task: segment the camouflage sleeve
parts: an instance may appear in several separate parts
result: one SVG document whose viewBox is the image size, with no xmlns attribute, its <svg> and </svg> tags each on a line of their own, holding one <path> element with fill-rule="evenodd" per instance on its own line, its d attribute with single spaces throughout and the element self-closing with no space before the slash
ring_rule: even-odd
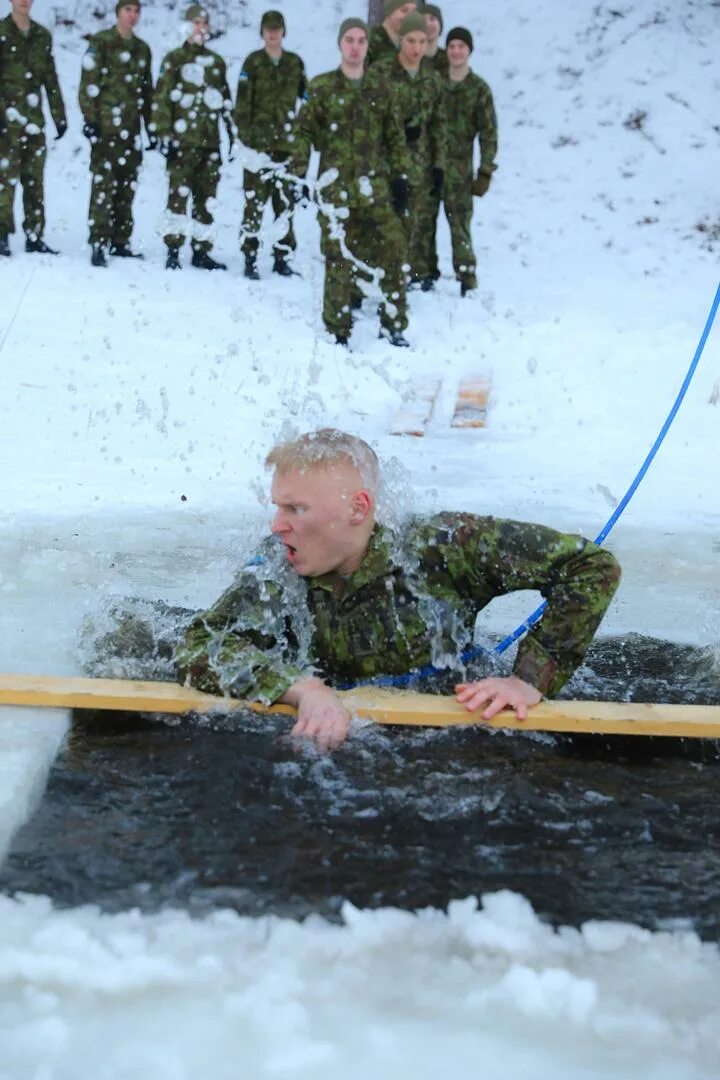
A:
<svg viewBox="0 0 720 1080">
<path fill-rule="evenodd" d="M 270 704 L 279 699 L 294 682 L 313 673 L 313 669 L 299 663 L 297 644 L 293 637 L 280 588 L 272 581 L 258 579 L 251 571 L 244 571 L 211 608 L 196 617 L 175 653 L 178 681 L 206 692 Z"/>
<path fill-rule="evenodd" d="M 171 95 L 175 81 L 175 69 L 167 56 L 163 61 L 153 97 L 152 112 L 157 136 L 161 139 L 171 138 L 173 131 L 173 105 Z"/>
<path fill-rule="evenodd" d="M 387 87 L 384 129 L 384 143 L 383 152 L 387 152 L 391 179 L 408 176 L 410 170 L 409 153 L 404 129 L 401 117 L 399 105 L 395 96 Z"/>
<path fill-rule="evenodd" d="M 561 533 L 543 526 L 516 521 L 461 515 L 446 515 L 449 527 L 435 532 L 422 557 L 426 564 L 447 577 L 456 594 L 484 606 L 492 597 L 518 590 L 537 589 L 547 601 L 547 608 L 541 620 L 526 636 L 520 645 L 514 666 L 514 674 L 535 686 L 546 696 L 554 696 L 580 664 L 619 583 L 620 567 L 611 553 L 580 536 Z"/>
<path fill-rule="evenodd" d="M 490 176 L 497 167 L 495 163 L 498 147 L 497 120 L 493 97 L 489 86 L 484 80 L 480 80 L 481 84 L 476 104 L 475 126 L 479 136 L 481 163 L 479 172 Z"/>
<path fill-rule="evenodd" d="M 239 76 L 234 112 L 235 124 L 240 138 L 247 147 L 254 148 L 252 131 L 253 127 L 252 118 L 254 91 L 254 79 L 251 66 L 246 58 Z"/>
<path fill-rule="evenodd" d="M 436 76 L 439 89 L 431 114 L 429 124 L 429 132 L 432 166 L 446 171 L 448 149 L 447 118 L 445 100 L 445 95 L 440 78 Z"/>
<path fill-rule="evenodd" d="M 87 49 L 82 60 L 81 76 L 78 94 L 78 102 L 85 122 L 89 124 L 98 124 L 100 115 L 100 96 L 98 82 L 102 65 L 100 45 L 94 38 L 90 38 Z"/>
<path fill-rule="evenodd" d="M 289 165 L 289 171 L 297 176 L 302 177 L 306 175 L 313 146 L 318 147 L 320 139 L 322 104 L 322 94 L 320 89 L 311 84 L 308 90 L 308 94 L 298 113 L 293 126 L 293 150 Z"/>
<path fill-rule="evenodd" d="M 45 87 L 48 99 L 48 103 L 51 115 L 56 128 L 67 127 L 67 121 L 65 108 L 52 52 L 52 42 L 49 34 L 48 36 L 45 72 Z"/>
<path fill-rule="evenodd" d="M 301 58 L 299 62 L 299 69 L 300 67 L 299 75 L 297 97 L 300 101 L 304 100 L 307 90 L 308 85 L 305 66 Z"/>
<path fill-rule="evenodd" d="M 146 132 L 150 133 L 153 129 L 152 104 L 153 93 L 152 72 L 152 55 L 149 46 L 145 53 L 145 57 L 146 65 L 143 76 L 141 94 L 142 94 L 141 107 L 141 112 Z"/>
</svg>

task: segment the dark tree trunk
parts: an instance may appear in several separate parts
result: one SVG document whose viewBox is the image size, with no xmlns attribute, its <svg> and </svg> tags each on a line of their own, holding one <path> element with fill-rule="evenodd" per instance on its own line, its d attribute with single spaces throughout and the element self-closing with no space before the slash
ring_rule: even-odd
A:
<svg viewBox="0 0 720 1080">
<path fill-rule="evenodd" d="M 368 0 L 368 21 L 371 27 L 372 26 L 379 24 L 383 19 L 384 0 Z"/>
</svg>

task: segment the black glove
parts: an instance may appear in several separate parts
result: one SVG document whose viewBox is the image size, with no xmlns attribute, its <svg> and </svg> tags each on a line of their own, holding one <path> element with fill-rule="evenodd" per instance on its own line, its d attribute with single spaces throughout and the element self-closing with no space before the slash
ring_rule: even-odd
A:
<svg viewBox="0 0 720 1080">
<path fill-rule="evenodd" d="M 405 130 L 406 142 L 410 145 L 418 142 L 422 131 L 421 125 L 417 125 L 405 124 Z"/>
<path fill-rule="evenodd" d="M 168 162 L 172 162 L 177 155 L 179 147 L 177 142 L 172 139 L 162 139 L 159 143 L 159 149 L 161 154 L 165 157 Z"/>
<path fill-rule="evenodd" d="M 491 180 L 490 175 L 479 172 L 478 173 L 473 183 L 472 190 L 474 196 L 483 197 L 488 192 Z"/>
<path fill-rule="evenodd" d="M 433 198 L 440 199 L 442 195 L 444 182 L 444 170 L 438 167 L 434 167 L 432 170 L 432 179 L 431 194 Z"/>
<path fill-rule="evenodd" d="M 56 124 L 56 129 L 57 133 L 54 141 L 60 140 L 65 134 L 67 130 L 68 126 L 66 121 L 61 121 Z"/>
<path fill-rule="evenodd" d="M 99 141 L 100 135 L 100 129 L 98 124 L 94 122 L 85 122 L 82 130 L 85 137 L 93 144 Z"/>
<path fill-rule="evenodd" d="M 409 193 L 408 182 L 405 177 L 398 177 L 391 180 L 390 186 L 391 190 L 391 200 L 393 208 L 398 215 L 403 215 L 407 211 L 409 203 Z"/>
</svg>

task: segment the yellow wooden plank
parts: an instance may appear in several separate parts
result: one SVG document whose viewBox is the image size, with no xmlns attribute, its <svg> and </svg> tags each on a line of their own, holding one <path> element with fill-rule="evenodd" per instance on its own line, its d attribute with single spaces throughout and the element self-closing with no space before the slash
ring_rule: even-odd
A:
<svg viewBox="0 0 720 1080">
<path fill-rule="evenodd" d="M 420 726 L 464 726 L 481 723 L 496 728 L 576 733 L 720 738 L 720 706 L 708 706 L 574 701 L 544 701 L 531 710 L 527 721 L 519 721 L 513 712 L 503 712 L 489 722 L 481 721 L 477 713 L 470 714 L 451 697 L 371 688 L 359 688 L 340 694 L 348 707 L 358 717 L 371 719 L 377 723 Z M 147 712 L 181 713 L 244 708 L 255 712 L 294 714 L 294 709 L 283 705 L 269 707 L 210 695 L 172 683 L 78 677 L 0 674 L 0 703 L 5 705 Z"/>
<path fill-rule="evenodd" d="M 486 426 L 489 406 L 490 383 L 487 378 L 480 376 L 473 376 L 465 379 L 460 383 L 457 394 L 451 426 L 457 428 L 477 428 Z"/>
</svg>

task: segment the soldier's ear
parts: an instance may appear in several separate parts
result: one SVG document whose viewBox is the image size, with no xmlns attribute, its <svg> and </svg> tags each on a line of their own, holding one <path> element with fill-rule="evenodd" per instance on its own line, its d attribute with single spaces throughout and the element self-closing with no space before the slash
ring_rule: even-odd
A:
<svg viewBox="0 0 720 1080">
<path fill-rule="evenodd" d="M 372 499 L 367 490 L 362 489 L 354 493 L 352 501 L 350 522 L 352 524 L 359 525 L 365 522 L 372 509 Z"/>
</svg>

